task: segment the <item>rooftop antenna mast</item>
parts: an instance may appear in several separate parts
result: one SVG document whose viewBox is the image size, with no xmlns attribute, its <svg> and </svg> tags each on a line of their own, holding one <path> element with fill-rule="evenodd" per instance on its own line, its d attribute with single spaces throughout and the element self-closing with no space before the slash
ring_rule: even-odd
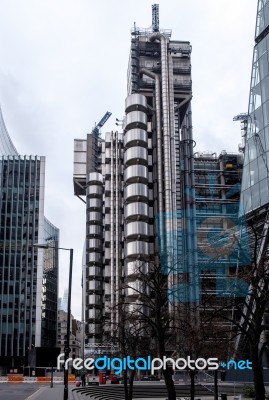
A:
<svg viewBox="0 0 269 400">
<path fill-rule="evenodd" d="M 153 4 L 152 7 L 152 26 L 153 32 L 158 32 L 159 30 L 159 4 Z"/>
</svg>

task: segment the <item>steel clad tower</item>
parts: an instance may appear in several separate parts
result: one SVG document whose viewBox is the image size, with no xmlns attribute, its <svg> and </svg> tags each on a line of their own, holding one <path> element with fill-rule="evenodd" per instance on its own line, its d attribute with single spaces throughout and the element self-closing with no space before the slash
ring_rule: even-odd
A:
<svg viewBox="0 0 269 400">
<path fill-rule="evenodd" d="M 191 108 L 192 87 L 191 76 L 191 44 L 187 41 L 171 40 L 171 31 L 159 29 L 158 5 L 154 5 L 152 29 L 140 29 L 135 26 L 131 32 L 131 47 L 128 71 L 127 94 L 125 105 L 126 115 L 122 121 L 123 133 L 115 132 L 107 133 L 103 139 L 95 127 L 86 140 L 76 139 L 74 161 L 74 186 L 75 194 L 80 197 L 86 195 L 86 236 L 84 278 L 86 341 L 90 344 L 105 343 L 113 333 L 113 327 L 119 318 L 116 305 L 123 294 L 128 297 L 131 309 L 137 301 L 136 289 L 139 284 L 134 272 L 137 266 L 152 262 L 161 264 L 164 273 L 168 275 L 168 286 L 172 294 L 177 286 L 177 275 L 188 273 L 190 285 L 186 288 L 182 284 L 182 293 L 178 296 L 183 296 L 186 301 L 195 302 L 197 298 L 195 277 L 196 261 L 194 171 Z M 128 279 L 129 287 L 123 292 L 119 290 L 122 279 Z M 184 252 L 188 256 L 183 265 L 181 261 Z"/>
<path fill-rule="evenodd" d="M 159 30 L 156 6 L 153 10 L 153 22 L 152 29 L 140 29 L 135 26 L 132 30 L 131 49 L 128 72 L 128 96 L 126 100 L 126 116 L 124 128 L 124 143 L 126 176 L 125 181 L 125 229 L 126 233 L 125 254 L 125 270 L 127 275 L 132 274 L 136 264 L 148 261 L 161 264 L 162 270 L 168 277 L 168 288 L 175 301 L 195 302 L 198 296 L 195 273 L 197 264 L 195 252 L 196 243 L 195 226 L 195 205 L 193 151 L 194 143 L 192 136 L 191 101 L 191 46 L 189 42 L 171 40 L 171 30 Z M 177 286 L 177 277 L 183 274 L 189 274 L 189 284 L 187 289 L 184 285 Z M 132 294 L 135 300 L 135 287 Z"/>
</svg>

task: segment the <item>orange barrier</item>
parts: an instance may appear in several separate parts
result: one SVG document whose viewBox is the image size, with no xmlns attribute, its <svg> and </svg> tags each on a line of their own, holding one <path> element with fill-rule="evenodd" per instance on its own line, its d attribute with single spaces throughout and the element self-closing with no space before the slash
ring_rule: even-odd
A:
<svg viewBox="0 0 269 400">
<path fill-rule="evenodd" d="M 21 374 L 9 374 L 7 375 L 8 379 L 8 382 L 11 383 L 22 383 L 23 381 L 23 375 Z"/>
<path fill-rule="evenodd" d="M 24 377 L 23 374 L 8 374 L 7 377 L 1 377 L 1 379 L 0 384 L 1 382 L 16 383 L 35 383 L 33 382 L 42 383 L 50 383 L 51 381 L 51 376 L 43 377 Z M 75 383 L 76 381 L 76 376 L 73 374 L 69 374 L 68 377 L 68 382 L 71 383 Z M 54 377 L 53 375 L 53 379 L 54 383 L 61 383 L 65 380 L 64 379 L 63 377 Z"/>
<path fill-rule="evenodd" d="M 49 377 L 37 377 L 37 382 L 48 383 L 52 382 L 51 381 L 51 378 Z"/>
<path fill-rule="evenodd" d="M 68 377 L 68 382 L 72 382 L 75 383 L 76 379 L 76 378 L 75 374 L 69 374 Z"/>
</svg>

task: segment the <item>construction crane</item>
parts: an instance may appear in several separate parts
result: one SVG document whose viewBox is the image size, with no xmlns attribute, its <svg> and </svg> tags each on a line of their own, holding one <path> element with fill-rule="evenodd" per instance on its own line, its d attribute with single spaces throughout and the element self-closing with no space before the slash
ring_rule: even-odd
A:
<svg viewBox="0 0 269 400">
<path fill-rule="evenodd" d="M 241 113 L 233 117 L 233 121 L 240 121 L 241 123 L 241 131 L 242 141 L 239 145 L 238 148 L 239 152 L 243 152 L 243 154 L 245 150 L 246 140 L 247 127 L 249 118 L 251 118 L 249 114 L 245 112 L 246 113 Z"/>
<path fill-rule="evenodd" d="M 106 122 L 110 117 L 112 114 L 112 113 L 107 111 L 106 113 L 96 126 L 93 128 L 92 132 L 97 138 L 100 137 L 100 129 Z"/>
<path fill-rule="evenodd" d="M 241 113 L 233 117 L 233 121 L 247 121 L 249 118 L 249 114 L 247 113 Z"/>
</svg>

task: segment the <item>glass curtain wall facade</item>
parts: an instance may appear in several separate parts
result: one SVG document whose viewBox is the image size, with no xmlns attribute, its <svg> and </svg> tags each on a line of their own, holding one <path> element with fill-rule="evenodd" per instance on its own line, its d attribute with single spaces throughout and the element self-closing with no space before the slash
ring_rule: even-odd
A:
<svg viewBox="0 0 269 400">
<path fill-rule="evenodd" d="M 269 0 L 258 0 L 255 34 L 255 42 L 253 56 L 248 113 L 246 116 L 247 126 L 244 142 L 245 152 L 240 203 L 240 209 L 239 216 L 246 221 L 246 229 L 243 228 L 241 232 L 241 240 L 246 238 L 249 243 L 251 261 L 257 271 L 252 273 L 259 277 L 258 273 L 264 262 L 264 257 L 268 252 L 268 245 L 269 241 L 268 230 L 268 221 L 269 213 L 268 209 L 269 199 Z M 245 336 L 240 334 L 237 338 L 236 343 L 236 349 L 238 353 L 248 351 L 248 345 Z M 256 307 L 254 298 L 250 296 L 246 300 L 247 306 L 244 307 L 244 313 L 251 316 L 251 312 L 255 312 Z M 267 331 L 261 335 L 261 342 L 267 341 Z M 268 313 L 266 309 L 263 317 L 265 325 L 268 320 Z M 268 366 L 268 356 L 264 350 L 263 360 Z M 246 265 L 250 265 L 249 259 Z M 240 322 L 243 323 L 243 317 Z"/>
<path fill-rule="evenodd" d="M 57 339 L 57 309 L 58 303 L 57 299 L 58 293 L 58 253 L 57 248 L 59 244 L 59 229 L 54 226 L 47 218 L 44 218 L 44 242 L 52 248 L 44 249 L 44 266 L 43 271 L 42 294 L 42 320 L 41 343 L 41 347 L 55 347 Z"/>
<path fill-rule="evenodd" d="M 245 142 L 245 153 L 240 210 L 241 214 L 248 214 L 269 203 L 269 0 L 259 0 L 258 4 L 255 35 L 255 42 L 252 69 L 248 116 L 248 127 Z"/>
<path fill-rule="evenodd" d="M 0 182 L 1 196 L 0 200 L 1 218 L 0 274 L 0 283 L 1 287 L 0 296 L 0 307 L 1 311 L 0 324 L 1 357 L 16 357 L 25 356 L 28 348 L 35 344 L 38 330 L 36 323 L 38 303 L 37 293 L 38 289 L 38 277 L 41 273 L 36 250 L 32 247 L 33 243 L 38 243 L 42 216 L 40 212 L 40 206 L 43 200 L 43 196 L 41 184 L 41 169 L 44 165 L 44 159 L 37 157 L 3 156 L 0 160 Z"/>
<path fill-rule="evenodd" d="M 4 372 L 8 372 L 10 368 L 15 368 L 22 372 L 22 366 L 27 366 L 29 349 L 42 346 L 56 347 L 58 277 L 58 248 L 39 251 L 32 244 L 45 243 L 57 247 L 58 243 L 59 231 L 44 216 L 45 161 L 45 157 L 39 156 L 20 156 L 12 142 L 3 121 L 2 113 L 0 113 L 0 371 L 2 367 Z"/>
</svg>

